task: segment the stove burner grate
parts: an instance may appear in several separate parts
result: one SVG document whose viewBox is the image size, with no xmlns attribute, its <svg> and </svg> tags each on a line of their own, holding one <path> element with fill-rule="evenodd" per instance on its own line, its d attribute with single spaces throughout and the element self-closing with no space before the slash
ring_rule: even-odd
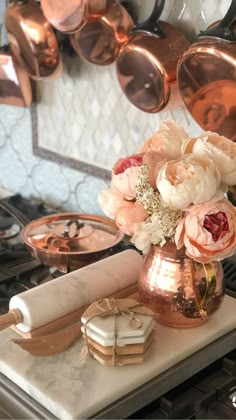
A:
<svg viewBox="0 0 236 420">
<path fill-rule="evenodd" d="M 231 419 L 236 419 L 236 405 L 234 402 L 236 399 L 236 351 L 234 350 L 198 373 L 191 378 L 176 387 L 128 418 L 141 419 Z"/>
<path fill-rule="evenodd" d="M 235 298 L 236 298 L 236 261 L 233 261 L 235 260 L 228 258 L 230 259 L 225 259 L 222 263 L 223 268 L 224 272 L 224 280 L 227 294 Z"/>
<path fill-rule="evenodd" d="M 18 224 L 14 223 L 11 226 L 5 229 L 1 229 L 0 227 L 0 240 L 3 239 L 9 239 L 14 237 L 18 235 L 20 231 L 20 226 Z"/>
</svg>

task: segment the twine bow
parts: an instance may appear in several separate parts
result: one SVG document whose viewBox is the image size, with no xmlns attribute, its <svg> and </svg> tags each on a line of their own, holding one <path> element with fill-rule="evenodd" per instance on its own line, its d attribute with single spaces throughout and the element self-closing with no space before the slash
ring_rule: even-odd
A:
<svg viewBox="0 0 236 420">
<path fill-rule="evenodd" d="M 139 329 L 143 326 L 143 322 L 136 316 L 137 314 L 154 318 L 155 314 L 152 312 L 145 313 L 141 311 L 137 311 L 136 308 L 145 306 L 141 303 L 130 304 L 126 305 L 127 300 L 119 300 L 112 298 L 104 298 L 99 300 L 96 304 L 96 308 L 99 312 L 89 318 L 84 325 L 84 333 L 89 354 L 93 358 L 93 353 L 91 352 L 91 348 L 89 342 L 88 343 L 87 327 L 90 322 L 97 317 L 104 318 L 112 316 L 114 317 L 114 339 L 112 357 L 113 366 L 115 366 L 117 361 L 117 339 L 118 335 L 117 322 L 117 317 L 122 316 L 126 318 L 129 322 L 129 326 L 133 329 Z"/>
</svg>

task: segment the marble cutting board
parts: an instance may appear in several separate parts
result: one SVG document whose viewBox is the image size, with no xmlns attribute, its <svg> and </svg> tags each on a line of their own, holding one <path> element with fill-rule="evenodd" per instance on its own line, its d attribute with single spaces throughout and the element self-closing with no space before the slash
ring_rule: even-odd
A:
<svg viewBox="0 0 236 420">
<path fill-rule="evenodd" d="M 0 371 L 48 410 L 61 420 L 88 418 L 117 400 L 125 396 L 133 390 L 154 378 L 220 337 L 236 328 L 236 299 L 226 296 L 220 309 L 202 326 L 190 329 L 176 329 L 156 324 L 155 338 L 145 362 L 139 365 L 134 365 L 119 367 L 104 367 L 88 356 L 84 357 L 83 339 L 79 339 L 73 346 L 63 353 L 55 356 L 45 357 L 33 357 L 13 343 L 10 339 L 18 337 L 12 330 L 5 330 L 0 333 Z"/>
</svg>

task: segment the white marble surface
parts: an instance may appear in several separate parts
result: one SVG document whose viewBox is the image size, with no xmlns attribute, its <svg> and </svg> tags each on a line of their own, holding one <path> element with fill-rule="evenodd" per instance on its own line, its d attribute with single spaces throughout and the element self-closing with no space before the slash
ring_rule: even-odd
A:
<svg viewBox="0 0 236 420">
<path fill-rule="evenodd" d="M 156 338 L 144 363 L 139 365 L 134 365 L 122 367 L 105 367 L 88 357 L 84 361 L 81 355 L 84 341 L 80 338 L 70 349 L 56 356 L 44 357 L 34 357 L 12 343 L 11 339 L 16 337 L 16 333 L 10 330 L 6 330 L 0 333 L 0 371 L 61 420 L 87 418 L 146 382 L 155 377 L 182 360 L 236 327 L 236 299 L 226 296 L 223 305 L 211 318 L 208 322 L 199 327 L 186 330 L 181 330 L 170 328 L 157 324 L 156 331 Z"/>
</svg>

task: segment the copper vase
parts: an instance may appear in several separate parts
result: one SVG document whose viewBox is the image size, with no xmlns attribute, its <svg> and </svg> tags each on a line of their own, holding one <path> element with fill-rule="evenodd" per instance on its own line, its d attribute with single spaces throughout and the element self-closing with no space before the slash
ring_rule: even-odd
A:
<svg viewBox="0 0 236 420">
<path fill-rule="evenodd" d="M 205 322 L 212 313 L 219 309 L 224 297 L 223 282 L 223 270 L 220 262 L 214 262 L 206 264 L 201 264 L 194 261 L 186 256 L 184 248 L 177 250 L 174 242 L 168 242 L 162 247 L 156 246 L 152 246 L 146 256 L 145 256 L 138 283 L 138 288 L 140 300 L 153 309 L 157 314 L 157 320 L 161 323 L 172 327 L 185 328 L 198 326 Z"/>
</svg>

